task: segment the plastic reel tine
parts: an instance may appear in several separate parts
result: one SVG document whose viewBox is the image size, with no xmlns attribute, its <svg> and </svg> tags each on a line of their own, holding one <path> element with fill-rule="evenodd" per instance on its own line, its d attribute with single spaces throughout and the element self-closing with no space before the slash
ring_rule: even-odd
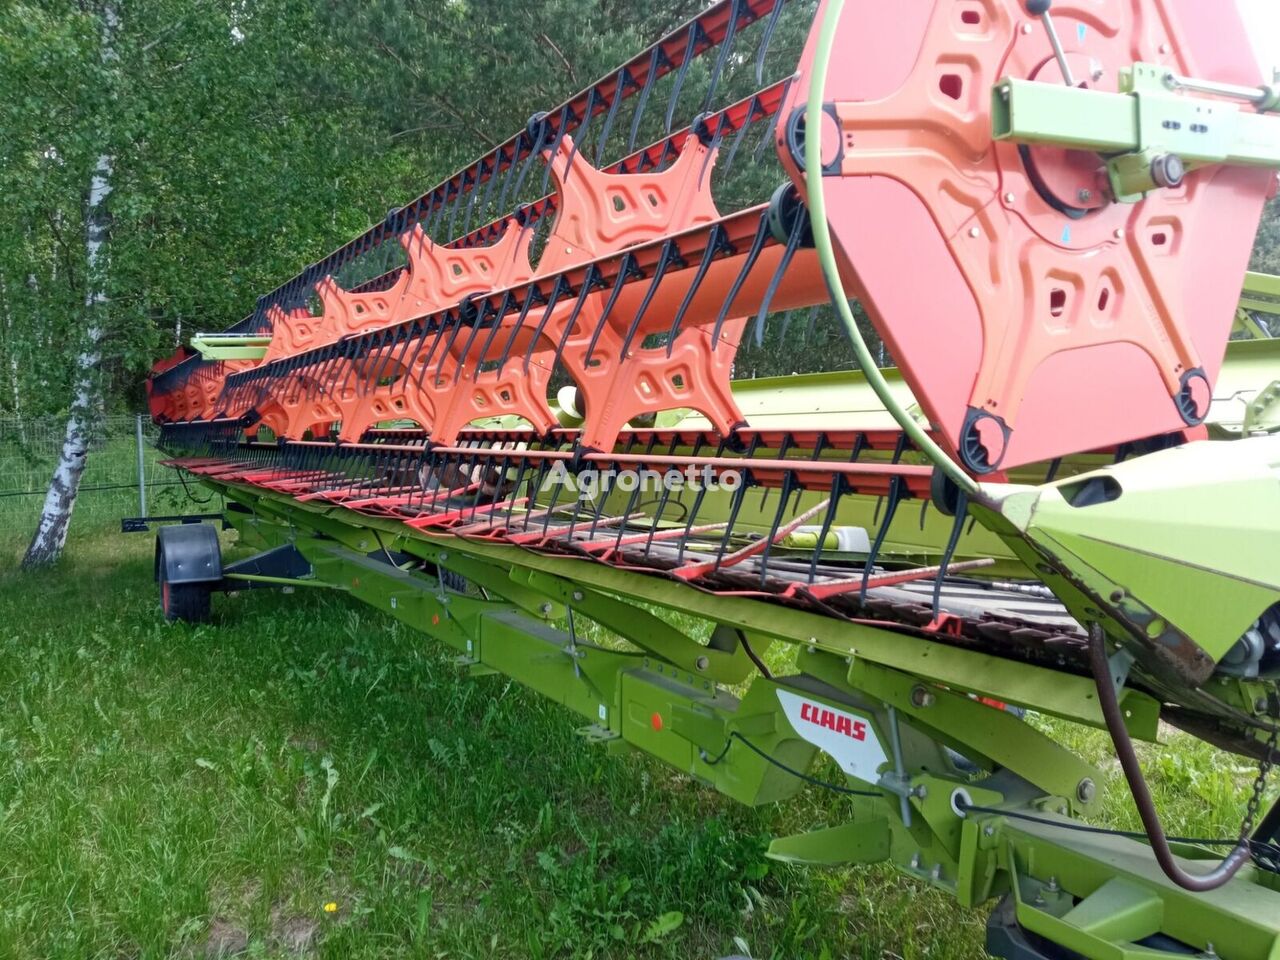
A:
<svg viewBox="0 0 1280 960">
<path fill-rule="evenodd" d="M 648 557 L 651 551 L 654 536 L 657 532 L 658 526 L 670 497 L 671 487 L 664 482 L 661 496 L 660 496 L 657 509 L 652 516 L 649 533 L 645 543 L 644 556 Z M 666 456 L 673 456 L 678 446 L 678 437 L 673 437 L 666 452 Z"/>
<path fill-rule="evenodd" d="M 904 496 L 903 484 L 901 476 L 894 476 L 891 480 L 884 513 L 866 561 L 859 590 L 859 602 L 863 604 L 865 600 L 868 582 L 876 560 L 886 538 L 899 504 Z"/>
<path fill-rule="evenodd" d="M 794 314 L 794 309 L 786 309 L 783 313 L 781 324 L 780 343 L 785 344 L 787 336 Z"/>
<path fill-rule="evenodd" d="M 430 238 L 434 236 L 435 222 L 438 216 L 440 206 L 436 192 L 434 189 L 430 194 L 426 194 L 426 201 L 418 221 L 424 238 Z"/>
<path fill-rule="evenodd" d="M 481 186 L 485 157 L 478 160 L 476 177 L 471 189 L 462 229 L 462 237 L 466 236 L 470 233 L 472 220 L 475 213 L 476 207 L 481 191 Z"/>
<path fill-rule="evenodd" d="M 778 0 L 774 6 L 766 23 L 756 54 L 755 75 L 757 84 L 762 84 L 765 59 L 786 0 Z"/>
<path fill-rule="evenodd" d="M 697 518 L 700 514 L 702 504 L 707 492 L 707 488 L 700 484 L 692 507 L 687 514 L 685 534 L 678 541 L 677 561 L 683 561 L 684 553 Z M 700 455 L 704 444 L 703 438 L 699 436 L 691 455 L 696 458 Z M 727 442 L 723 437 L 717 445 L 714 456 L 718 458 L 723 455 Z"/>
<path fill-rule="evenodd" d="M 536 139 L 530 136 L 530 143 L 529 152 L 523 162 L 514 186 L 512 201 L 517 203 L 520 198 L 522 189 L 529 171 L 538 158 L 546 130 L 546 121 L 544 117 L 538 124 L 538 131 Z M 517 157 L 521 148 L 517 147 L 516 153 Z M 518 138 L 518 143 L 524 138 Z"/>
<path fill-rule="evenodd" d="M 786 459 L 794 440 L 790 433 L 784 433 L 777 455 L 777 459 Z M 767 486 L 762 485 L 762 494 L 758 510 L 763 511 L 771 494 L 771 489 Z M 785 497 L 781 497 L 783 502 L 781 506 L 785 506 Z M 753 441 L 752 452 L 756 449 Z"/>
<path fill-rule="evenodd" d="M 481 210 L 486 213 L 490 210 L 494 192 L 499 176 L 501 164 L 500 148 L 492 151 L 492 167 L 485 183 L 484 194 L 481 203 Z M 505 212 L 498 209 L 497 213 Z"/>
<path fill-rule="evenodd" d="M 454 320 L 446 343 L 440 352 L 437 362 L 435 377 L 440 378 L 442 374 L 445 361 L 450 355 L 453 346 L 464 324 L 464 314 L 460 303 L 459 308 L 454 316 Z"/>
<path fill-rule="evenodd" d="M 454 373 L 454 382 L 459 383 L 465 367 L 467 358 L 476 338 L 484 327 L 486 322 L 497 315 L 494 309 L 486 298 L 480 305 L 476 319 L 473 324 L 460 352 L 460 358 Z M 478 363 L 474 372 L 478 374 Z"/>
<path fill-rule="evenodd" d="M 690 24 L 686 45 L 680 66 L 674 83 L 664 121 L 664 128 L 667 135 L 671 133 L 675 110 L 694 51 L 700 30 L 700 26 L 696 21 Z"/>
<path fill-rule="evenodd" d="M 409 369 L 405 364 L 405 359 L 412 341 L 413 326 L 411 325 L 402 325 L 397 328 L 396 337 L 403 344 L 398 354 L 395 358 L 394 362 L 397 367 L 407 371 Z"/>
<path fill-rule="evenodd" d="M 735 491 L 728 519 L 717 550 L 713 569 L 718 570 L 728 547 L 732 533 L 745 498 L 746 492 L 751 484 L 745 476 L 743 481 Z M 749 471 L 745 471 L 749 475 Z"/>
<path fill-rule="evenodd" d="M 632 253 L 626 252 L 621 261 L 617 278 L 591 338 L 584 360 L 584 366 L 589 364 L 594 354 L 595 347 L 626 282 L 633 277 L 643 277 L 643 273 Z"/>
<path fill-rule="evenodd" d="M 804 337 L 804 344 L 808 344 L 815 331 L 819 308 L 818 304 L 810 307 L 806 330 Z"/>
<path fill-rule="evenodd" d="M 509 527 L 512 521 L 516 504 L 521 492 L 521 488 L 525 481 L 525 474 L 528 468 L 529 463 L 528 459 L 520 456 L 516 479 L 512 488 L 509 500 L 505 524 Z"/>
<path fill-rule="evenodd" d="M 767 566 L 774 538 L 782 525 L 794 482 L 794 473 L 789 470 L 784 473 L 782 486 L 779 498 L 779 504 L 767 538 L 766 546 L 760 556 L 760 581 L 762 588 L 767 581 Z"/>
<path fill-rule="evenodd" d="M 594 118 L 596 95 L 594 86 L 588 93 L 587 100 L 582 120 L 568 158 L 563 179 L 567 183 L 570 177 L 575 160 L 580 150 L 581 144 L 588 138 L 590 126 Z"/>
<path fill-rule="evenodd" d="M 503 183 L 499 198 L 498 208 L 504 211 L 508 208 L 508 196 L 516 170 L 519 154 L 520 137 L 516 136 L 510 149 L 510 157 L 506 159 L 506 167 L 503 176 Z M 500 146 L 497 151 L 502 162 L 505 151 L 505 146 Z"/>
<path fill-rule="evenodd" d="M 681 268 L 687 264 L 681 256 L 674 240 L 668 237 L 661 248 L 658 262 L 654 269 L 650 284 L 629 326 L 621 348 L 620 360 L 627 357 L 631 344 L 665 274 L 669 266 L 674 264 Z"/>
<path fill-rule="evenodd" d="M 431 364 L 441 343 L 443 337 L 451 322 L 452 316 L 450 310 L 445 310 L 434 318 L 436 330 L 430 346 L 422 364 L 422 369 L 420 373 L 418 383 L 421 389 L 423 379 L 426 375 L 427 369 Z"/>
<path fill-rule="evenodd" d="M 748 114 L 741 123 L 732 140 L 728 154 L 721 169 L 722 176 L 727 177 L 732 169 L 737 153 L 745 137 L 748 130 L 758 118 L 762 111 L 758 95 L 753 95 Z"/>
<path fill-rule="evenodd" d="M 508 337 L 498 361 L 497 372 L 500 376 L 512 351 L 519 333 L 523 326 L 530 310 L 538 302 L 544 302 L 537 281 L 529 282 L 525 290 L 525 299 L 518 317 Z"/>
<path fill-rule="evenodd" d="M 645 81 L 643 83 L 635 108 L 625 151 L 629 154 L 634 151 L 642 120 L 655 80 L 660 58 L 664 56 L 661 44 L 657 44 L 653 48 Z"/>
<path fill-rule="evenodd" d="M 486 360 L 489 350 L 502 326 L 502 320 L 512 308 L 513 293 L 509 288 L 505 293 L 496 311 L 493 315 L 493 323 L 476 360 L 475 371 L 477 377 L 481 371 L 481 366 Z"/>
<path fill-rule="evenodd" d="M 941 593 L 947 570 L 954 556 L 967 516 L 969 500 L 968 494 L 963 490 L 958 490 L 953 524 L 934 583 L 932 606 L 933 617 L 935 621 L 939 618 L 941 610 Z"/>
<path fill-rule="evenodd" d="M 839 499 L 846 490 L 846 481 L 841 475 L 835 474 L 832 478 L 829 500 L 829 505 L 824 515 L 816 547 L 810 561 L 808 583 L 813 584 L 816 579 L 818 566 L 820 562 L 826 538 L 833 525 L 839 503 Z"/>
<path fill-rule="evenodd" d="M 753 151 L 753 159 L 758 163 L 766 145 L 774 141 L 774 136 L 781 113 L 780 109 L 774 111 L 760 140 Z M 789 90 L 791 81 L 789 77 L 785 84 L 782 96 L 784 101 Z"/>
<path fill-rule="evenodd" d="M 366 336 L 366 360 L 375 359 L 373 363 L 366 363 L 357 385 L 357 392 L 364 397 L 370 394 L 377 388 L 379 378 L 378 371 L 380 364 L 377 359 L 386 344 L 387 333 L 382 330 L 378 330 L 362 336 L 362 341 Z"/>
<path fill-rule="evenodd" d="M 733 253 L 733 246 L 728 243 L 723 226 L 718 223 L 713 225 L 709 233 L 706 246 L 688 290 L 674 316 L 667 338 L 667 356 L 671 357 L 683 318 L 702 283 L 716 255 L 721 252 Z"/>
<path fill-rule="evenodd" d="M 534 330 L 523 360 L 523 369 L 525 373 L 529 372 L 532 357 L 537 347 L 539 339 L 551 317 L 558 302 L 562 295 L 572 293 L 572 288 L 564 274 L 558 274 L 554 282 L 542 316 Z"/>
<path fill-rule="evenodd" d="M 556 135 L 550 147 L 550 153 L 553 157 L 558 153 L 560 146 L 567 131 L 570 114 L 570 106 L 566 103 L 561 109 L 556 122 Z M 539 193 L 546 195 L 549 188 L 551 172 L 551 163 L 546 163 L 544 167 L 544 174 Z"/>
<path fill-rule="evenodd" d="M 365 347 L 368 335 L 364 334 L 344 342 L 344 349 L 349 360 L 362 359 L 365 355 Z M 345 393 L 357 371 L 357 365 L 353 362 L 348 365 L 346 374 L 340 387 L 339 393 Z"/>
<path fill-rule="evenodd" d="M 567 320 L 559 341 L 556 346 L 555 360 L 558 364 L 587 298 L 592 291 L 599 288 L 603 283 L 600 271 L 594 262 L 587 266 L 582 283 L 573 308 Z"/>
<path fill-rule="evenodd" d="M 719 313 L 713 329 L 712 344 L 713 351 L 718 348 L 720 334 L 733 303 L 755 264 L 765 243 L 769 231 L 767 216 L 762 215 L 758 228 L 740 271 L 732 284 Z"/>
<path fill-rule="evenodd" d="M 605 150 L 609 133 L 615 121 L 618 109 L 624 97 L 626 86 L 634 86 L 635 82 L 624 64 L 618 71 L 615 77 L 615 87 L 612 99 L 595 149 L 595 165 L 599 167 L 605 154 Z"/>
<path fill-rule="evenodd" d="M 402 327 L 384 328 L 381 332 L 382 342 L 376 348 L 379 355 L 375 370 L 371 378 L 373 384 L 375 388 L 382 382 L 394 362 L 395 347 L 399 343 Z"/>
<path fill-rule="evenodd" d="M 709 108 L 731 52 L 738 27 L 741 0 L 731 0 L 729 16 L 725 35 L 721 43 L 717 59 L 710 76 L 700 112 L 705 113 Z"/>
<path fill-rule="evenodd" d="M 725 115 L 723 113 L 716 115 L 716 125 L 714 133 L 710 136 L 707 153 L 704 157 L 697 181 L 697 186 L 701 189 L 707 171 L 713 158 L 717 153 L 722 143 L 724 126 L 728 122 Z M 708 129 L 707 121 L 703 120 L 699 125 L 703 130 Z"/>
<path fill-rule="evenodd" d="M 798 213 L 788 237 L 787 243 L 765 293 L 756 316 L 755 329 L 755 340 L 757 347 L 762 346 L 765 320 L 770 306 L 784 275 L 801 243 L 806 226 L 806 217 Z"/>
<path fill-rule="evenodd" d="M 547 536 L 552 516 L 557 506 L 564 484 L 555 484 L 552 492 L 551 499 L 544 513 L 542 528 L 542 533 L 544 538 Z"/>
<path fill-rule="evenodd" d="M 448 221 L 445 231 L 445 237 L 450 239 L 456 236 L 456 228 L 459 210 L 466 192 L 466 170 L 460 176 L 460 183 L 455 190 L 452 202 L 450 203 Z"/>
</svg>

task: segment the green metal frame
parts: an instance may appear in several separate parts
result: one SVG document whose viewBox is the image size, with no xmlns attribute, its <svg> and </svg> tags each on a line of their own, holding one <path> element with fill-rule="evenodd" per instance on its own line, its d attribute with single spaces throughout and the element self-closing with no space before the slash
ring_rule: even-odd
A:
<svg viewBox="0 0 1280 960">
<path fill-rule="evenodd" d="M 451 538 L 254 487 L 206 481 L 238 506 L 227 514 L 246 544 L 266 549 L 290 543 L 312 564 L 313 576 L 295 583 L 339 588 L 455 649 L 460 667 L 473 674 L 502 672 L 583 717 L 582 736 L 613 751 L 642 750 L 742 803 L 758 805 L 792 797 L 806 785 L 790 771 L 813 772 L 826 748 L 797 728 L 783 701 L 862 724 L 885 762 L 851 771 L 837 749 L 829 751 L 844 775 L 817 767 L 816 775 L 863 793 L 849 798 L 850 822 L 773 842 L 771 857 L 816 865 L 888 862 L 973 906 L 1012 894 L 1021 926 L 1088 958 L 1174 957 L 1133 943 L 1159 932 L 1233 960 L 1280 959 L 1280 892 L 1251 867 L 1221 893 L 1194 897 L 1166 881 L 1143 844 L 1113 836 L 1087 835 L 989 813 L 957 812 L 957 790 L 973 805 L 1059 822 L 1096 812 L 1101 802 L 1101 774 L 1030 723 L 978 701 L 970 694 L 1023 705 L 1076 723 L 1102 725 L 1091 681 L 1082 677 L 946 645 L 878 625 L 840 621 L 746 599 L 713 595 L 686 584 L 565 557 L 545 556 L 511 546 Z M 1130 688 L 1121 694 L 1132 734 L 1152 741 L 1157 734 L 1159 703 Z M 793 671 L 784 677 L 754 674 L 743 639 L 757 656 L 776 642 L 795 648 Z M 680 610 L 717 625 L 705 644 L 669 625 L 654 609 Z M 618 638 L 619 643 L 589 642 L 569 626 L 571 616 L 593 621 Z M 955 766 L 948 749 L 961 753 L 982 770 L 973 776 Z M 401 554 L 419 559 L 420 570 L 388 562 Z M 1210 854 L 1185 847 L 1179 854 L 1193 860 Z"/>
<path fill-rule="evenodd" d="M 1113 193 L 1118 202 L 1136 202 L 1159 186 L 1152 173 L 1153 162 L 1166 154 L 1179 157 L 1187 171 L 1213 164 L 1280 167 L 1280 118 L 1245 110 L 1235 103 L 1180 94 L 1171 86 L 1168 67 L 1140 62 L 1121 73 L 1121 93 L 1112 93 L 1013 78 L 1004 79 L 992 90 L 993 138 L 1030 145 L 1051 145 L 1096 152 L 1106 157 Z"/>
</svg>

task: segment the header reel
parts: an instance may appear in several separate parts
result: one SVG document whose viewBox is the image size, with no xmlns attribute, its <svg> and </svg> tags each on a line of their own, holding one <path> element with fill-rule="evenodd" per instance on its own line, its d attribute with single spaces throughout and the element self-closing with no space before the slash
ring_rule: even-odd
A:
<svg viewBox="0 0 1280 960">
<path fill-rule="evenodd" d="M 1156 738 L 1161 719 L 1265 764 L 1275 759 L 1280 707 L 1280 569 L 1266 536 L 1279 515 L 1274 437 L 1208 442 L 1216 388 L 1256 227 L 1280 163 L 1275 86 L 1262 86 L 1235 6 L 1186 0 L 840 2 L 721 0 L 563 104 L 537 113 L 510 139 L 261 299 L 249 318 L 157 368 L 147 388 L 173 463 L 227 495 L 241 534 L 445 641 L 478 670 L 502 669 L 590 718 L 592 739 L 644 748 L 747 803 L 788 797 L 821 750 L 838 761 L 858 819 L 833 833 L 778 841 L 774 853 L 789 860 L 888 859 L 972 905 L 1007 895 L 1014 920 L 995 919 L 993 947 L 1010 957 L 1179 955 L 1213 946 L 1230 960 L 1271 960 L 1280 941 L 1280 822 L 1258 815 L 1261 787 L 1224 867 L 1196 875 L 1203 848 L 1166 844 L 1128 740 Z M 733 383 L 740 348 L 803 309 L 813 318 L 832 299 L 866 357 L 848 300 L 860 302 L 899 370 Z M 980 696 L 1110 730 L 1155 850 L 1112 837 L 1088 845 L 1068 818 L 1095 810 L 1101 774 Z M 644 604 L 692 613 L 716 625 L 705 644 L 659 622 Z M 626 653 L 581 643 L 572 610 L 631 643 Z M 775 642 L 795 645 L 794 674 L 776 677 L 763 651 Z M 1280 382 L 1277 363 L 1228 360 Z M 1238 893 L 1188 900 L 1173 885 Z M 792 58 L 766 83 L 767 52 Z M 801 52 L 793 17 L 815 16 Z M 663 482 L 651 491 L 624 481 L 649 471 Z M 1252 433 L 1269 431 L 1265 411 L 1245 418 Z"/>
</svg>

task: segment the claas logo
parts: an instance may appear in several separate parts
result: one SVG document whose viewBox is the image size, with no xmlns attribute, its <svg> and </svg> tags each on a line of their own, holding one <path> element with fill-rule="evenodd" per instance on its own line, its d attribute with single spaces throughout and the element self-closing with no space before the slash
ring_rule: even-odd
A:
<svg viewBox="0 0 1280 960">
<path fill-rule="evenodd" d="M 850 716 L 806 701 L 802 705 L 800 713 L 801 720 L 845 736 L 857 741 L 865 741 L 867 732 L 865 723 Z"/>
</svg>

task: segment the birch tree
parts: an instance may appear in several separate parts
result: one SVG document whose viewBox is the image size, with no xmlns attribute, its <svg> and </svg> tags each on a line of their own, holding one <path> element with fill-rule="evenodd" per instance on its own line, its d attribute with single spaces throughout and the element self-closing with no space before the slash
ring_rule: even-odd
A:
<svg viewBox="0 0 1280 960">
<path fill-rule="evenodd" d="M 90 179 L 86 209 L 84 247 L 87 282 L 83 314 L 85 337 L 75 361 L 71 406 L 59 458 L 47 492 L 38 525 L 22 562 L 24 570 L 49 564 L 59 559 L 64 547 L 88 453 L 94 419 L 101 414 L 102 398 L 98 369 L 103 331 L 103 314 L 107 300 L 106 281 L 108 262 L 109 213 L 106 205 L 112 191 L 113 157 L 106 132 L 101 130 L 98 157 Z M 101 40 L 100 60 L 105 78 L 112 78 L 118 58 L 114 45 L 120 22 L 115 0 L 103 0 L 99 9 Z"/>
</svg>

